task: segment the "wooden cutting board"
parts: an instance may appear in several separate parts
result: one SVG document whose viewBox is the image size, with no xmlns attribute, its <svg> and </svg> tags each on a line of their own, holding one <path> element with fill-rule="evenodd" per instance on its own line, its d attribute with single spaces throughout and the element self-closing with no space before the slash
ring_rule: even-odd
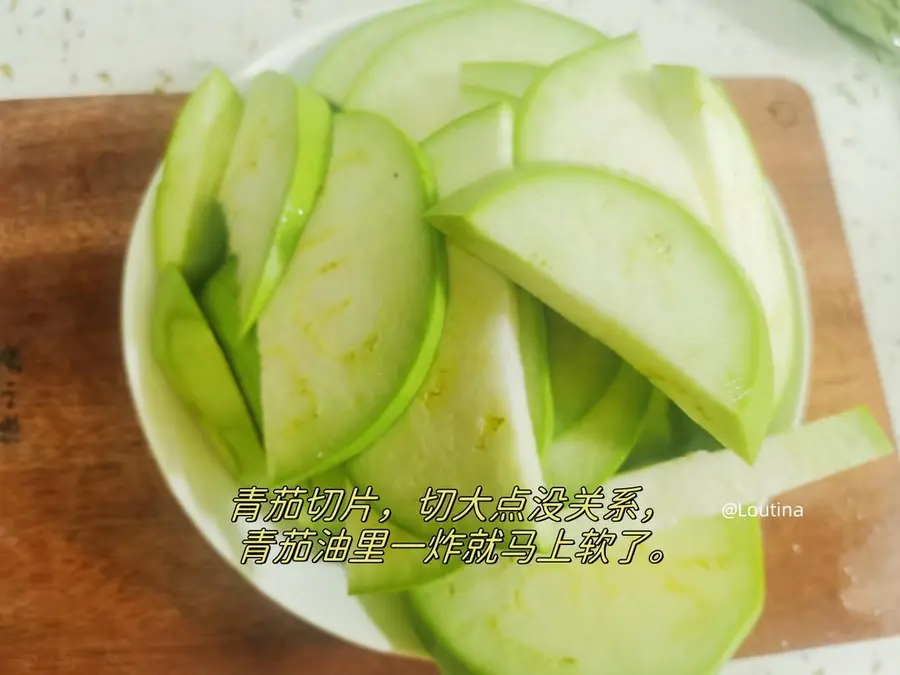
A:
<svg viewBox="0 0 900 675">
<path fill-rule="evenodd" d="M 317 675 L 422 675 L 436 672 L 430 665 L 372 654 L 328 638 L 283 612 L 252 589 L 206 545 L 164 487 L 137 424 L 126 385 L 119 336 L 119 293 L 126 242 L 142 191 L 156 166 L 181 97 L 147 96 L 3 102 L 0 108 L 0 673 L 173 674 L 313 673 Z M 900 463 L 893 457 L 779 499 L 783 503 L 804 507 L 804 518 L 768 519 L 765 524 L 768 588 L 765 614 L 741 653 L 749 656 L 900 633 Z M 801 88 L 779 79 L 728 82 L 791 217 L 807 271 L 814 305 L 815 351 L 809 420 L 865 404 L 888 431 L 889 421 L 811 102 Z"/>
</svg>

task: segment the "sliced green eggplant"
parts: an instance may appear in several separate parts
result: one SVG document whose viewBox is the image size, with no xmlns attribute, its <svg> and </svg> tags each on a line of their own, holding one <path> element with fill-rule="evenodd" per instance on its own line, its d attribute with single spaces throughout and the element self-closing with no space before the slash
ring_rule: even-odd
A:
<svg viewBox="0 0 900 675">
<path fill-rule="evenodd" d="M 496 510 L 498 497 L 509 495 L 516 486 L 533 490 L 543 484 L 536 439 L 530 411 L 520 332 L 518 289 L 505 278 L 464 251 L 448 245 L 449 302 L 442 341 L 426 382 L 405 414 L 374 446 L 348 463 L 348 472 L 356 485 L 373 485 L 397 524 L 415 534 L 430 536 L 440 527 L 450 525 L 422 515 L 420 500 L 431 490 L 456 490 L 459 496 L 472 496 L 479 487 L 483 496 L 491 497 L 491 503 L 481 505 L 483 519 L 489 519 Z M 476 530 L 485 523 L 476 513 L 451 525 L 460 529 Z"/>
<path fill-rule="evenodd" d="M 620 370 L 621 359 L 606 346 L 582 331 L 554 311 L 547 310 L 549 359 L 554 407 L 554 436 L 558 437 L 584 416 L 603 396 Z"/>
<path fill-rule="evenodd" d="M 507 95 L 516 99 L 521 99 L 532 85 L 545 72 L 545 67 L 537 64 L 518 62 L 494 62 L 479 62 L 463 63 L 461 71 L 460 82 L 463 87 L 475 87 L 488 90 Z"/>
<path fill-rule="evenodd" d="M 330 100 L 338 104 L 343 103 L 354 82 L 365 70 L 382 49 L 389 47 L 398 36 L 419 25 L 438 19 L 443 16 L 479 3 L 484 0 L 430 0 L 383 14 L 357 25 L 337 40 L 318 63 L 310 79 L 311 85 Z"/>
<path fill-rule="evenodd" d="M 576 53 L 554 64 L 529 90 L 522 102 L 517 120 L 516 139 L 516 158 L 519 163 L 562 162 L 601 167 L 647 183 L 692 211 L 701 222 L 708 223 L 709 214 L 688 159 L 667 125 L 656 92 L 651 64 L 637 35 L 630 34 Z"/>
<path fill-rule="evenodd" d="M 775 399 L 780 403 L 792 371 L 795 352 L 795 309 L 792 302 L 791 282 L 783 254 L 778 222 L 771 207 L 768 183 L 753 143 L 741 118 L 721 85 L 694 68 L 678 66 L 660 66 L 655 69 L 656 84 L 669 125 L 688 159 L 706 199 L 713 229 L 752 280 L 765 313 L 773 357 Z"/>
<path fill-rule="evenodd" d="M 297 85 L 291 77 L 267 70 L 255 77 L 250 86 L 245 111 L 220 191 L 219 197 L 228 231 L 229 248 L 237 263 L 242 335 L 251 329 L 280 282 L 320 189 L 327 164 L 327 155 L 330 148 L 331 112 L 326 102 L 311 89 Z"/>
<path fill-rule="evenodd" d="M 249 408 L 210 326 L 195 299 L 184 277 L 176 266 L 168 265 L 161 271 L 155 294 L 152 317 L 151 347 L 155 358 L 176 393 L 205 433 L 218 458 L 229 473 L 236 479 L 256 480 L 263 475 L 264 453 Z"/>
<path fill-rule="evenodd" d="M 545 65 L 606 38 L 594 29 L 542 8 L 519 2 L 479 2 L 471 7 L 422 24 L 399 35 L 375 55 L 371 62 L 355 81 L 345 100 L 345 108 L 370 110 L 385 115 L 415 140 L 422 140 L 443 126 L 472 110 L 459 84 L 461 66 L 466 62 L 494 60 L 531 62 Z"/>
<path fill-rule="evenodd" d="M 190 96 L 179 114 L 166 150 L 161 179 L 157 189 L 153 215 L 154 248 L 158 270 L 172 263 L 177 266 L 191 287 L 196 288 L 205 281 L 223 261 L 227 250 L 227 236 L 216 199 L 241 120 L 244 105 L 241 96 L 224 73 L 214 69 Z"/>
<path fill-rule="evenodd" d="M 564 433 L 554 439 L 540 459 L 548 485 L 565 487 L 568 494 L 572 495 L 582 490 L 591 492 L 616 473 L 635 447 L 644 430 L 653 397 L 653 388 L 649 381 L 623 361 L 616 376 L 606 392 L 583 417 Z"/>
<path fill-rule="evenodd" d="M 758 519 L 729 520 L 716 516 L 683 521 L 669 531 L 656 531 L 629 556 L 636 535 L 609 541 L 600 538 L 604 524 L 596 524 L 594 542 L 607 542 L 605 561 L 598 556 L 598 546 L 581 548 L 583 539 L 571 537 L 561 528 L 563 538 L 573 543 L 559 553 L 571 562 L 518 564 L 514 559 L 502 558 L 497 564 L 468 566 L 458 573 L 411 590 L 410 597 L 423 641 L 440 662 L 479 675 L 521 675 L 529 672 L 544 675 L 696 675 L 716 672 L 735 652 L 760 617 L 764 598 L 764 572 L 761 530 Z M 577 551 L 592 557 L 575 558 Z"/>
<path fill-rule="evenodd" d="M 405 411 L 426 378 L 442 333 L 446 295 L 443 242 L 421 219 L 429 198 L 418 152 L 399 130 L 382 117 L 368 113 L 340 113 L 334 117 L 333 151 L 324 188 L 283 280 L 258 323 L 264 429 L 271 477 L 280 480 L 299 480 L 339 465 L 372 445 Z"/>
<path fill-rule="evenodd" d="M 255 328 L 242 336 L 239 303 L 239 288 L 237 280 L 236 261 L 229 259 L 209 280 L 205 285 L 199 300 L 202 309 L 211 326 L 226 357 L 249 406 L 258 429 L 262 429 L 263 420 L 262 415 L 260 387 L 260 364 L 256 332 Z"/>
<path fill-rule="evenodd" d="M 745 275 L 707 228 L 685 209 L 656 190 L 613 173 L 591 167 L 554 165 L 524 167 L 495 175 L 450 196 L 428 212 L 428 220 L 451 239 L 503 273 L 588 334 L 609 346 L 724 444 L 752 463 L 773 415 L 772 366 L 765 320 L 757 297 Z"/>
</svg>

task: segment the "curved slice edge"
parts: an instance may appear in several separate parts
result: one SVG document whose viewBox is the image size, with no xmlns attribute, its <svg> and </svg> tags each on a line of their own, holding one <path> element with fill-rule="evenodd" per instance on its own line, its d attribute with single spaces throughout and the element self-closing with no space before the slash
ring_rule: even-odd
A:
<svg viewBox="0 0 900 675">
<path fill-rule="evenodd" d="M 244 101 L 227 76 L 215 68 L 187 99 L 179 114 L 167 144 L 151 217 L 152 239 L 157 270 L 161 270 L 168 264 L 177 264 L 191 288 L 200 286 L 223 260 L 227 251 L 227 233 L 215 200 L 243 117 Z"/>
<path fill-rule="evenodd" d="M 321 190 L 327 170 L 332 138 L 332 112 L 326 100 L 310 88 L 298 84 L 296 105 L 297 117 L 297 151 L 294 171 L 282 211 L 274 228 L 268 254 L 261 269 L 257 288 L 242 321 L 241 336 L 245 335 L 255 326 L 256 322 L 275 292 L 287 269 L 303 230 L 308 221 Z"/>
<path fill-rule="evenodd" d="M 427 217 L 430 223 L 591 335 L 607 344 L 726 445 L 750 462 L 756 457 L 773 413 L 771 356 L 760 302 L 743 272 L 706 227 L 676 202 L 646 185 L 606 170 L 578 165 L 538 164 L 496 174 L 454 194 L 429 211 Z M 556 197 L 552 205 L 518 205 L 522 200 L 547 199 L 544 194 L 573 182 L 595 182 L 599 188 L 612 189 L 627 203 L 650 205 L 671 217 L 663 220 L 676 228 L 669 233 L 687 237 L 694 245 L 688 250 L 711 262 L 731 290 L 728 302 L 740 302 L 740 322 L 753 329 L 747 336 L 748 354 L 728 380 L 716 381 L 716 392 L 701 384 L 680 365 L 662 355 L 657 344 L 626 329 L 589 298 L 595 290 L 582 287 L 584 281 L 575 273 L 581 266 L 567 257 L 582 255 L 577 249 L 553 247 L 543 225 L 523 235 L 519 223 L 562 206 Z M 513 202 L 503 202 L 506 215 L 500 221 L 479 223 L 480 214 L 495 207 L 510 194 Z M 578 194 L 595 199 L 597 190 L 583 188 Z M 513 228 L 509 211 L 521 211 Z M 552 251 L 553 264 L 545 251 Z M 494 227 L 503 234 L 489 232 Z M 626 236 L 634 236 L 628 228 Z"/>
<path fill-rule="evenodd" d="M 553 441 L 542 457 L 542 465 L 548 485 L 565 487 L 568 494 L 572 495 L 582 490 L 591 493 L 617 472 L 635 447 L 646 425 L 654 391 L 650 382 L 626 363 L 622 362 L 618 373 L 604 396 L 571 428 Z"/>
<path fill-rule="evenodd" d="M 533 427 L 539 453 L 549 446 L 553 439 L 554 423 L 554 408 L 548 356 L 547 327 L 547 320 L 543 304 L 528 292 L 517 287 L 517 301 L 519 317 L 519 337 L 525 376 L 526 388 Z"/>
<path fill-rule="evenodd" d="M 619 563 L 635 536 L 610 544 L 608 565 L 600 561 L 587 565 L 573 558 L 569 564 L 530 563 L 522 566 L 507 559 L 490 566 L 469 566 L 448 577 L 410 591 L 406 597 L 419 638 L 445 672 L 472 675 L 520 675 L 525 672 L 539 672 L 543 675 L 642 675 L 652 672 L 686 675 L 717 672 L 738 650 L 761 617 L 765 592 L 765 574 L 761 522 L 756 518 L 728 521 L 720 515 L 702 519 L 689 519 L 666 531 L 656 531 L 636 550 L 630 564 Z M 665 558 L 657 564 L 646 562 L 649 551 L 661 550 Z M 577 548 L 569 546 L 561 554 L 572 558 Z"/>
<path fill-rule="evenodd" d="M 278 312 L 276 303 L 283 304 L 295 293 L 308 294 L 307 277 L 311 274 L 317 279 L 334 272 L 339 273 L 342 262 L 333 258 L 340 253 L 330 248 L 321 253 L 316 248 L 327 244 L 343 221 L 332 223 L 333 213 L 321 214 L 329 182 L 326 177 L 326 186 L 290 266 L 296 266 L 297 278 L 292 281 L 293 290 L 287 288 L 287 277 L 261 318 L 258 336 L 262 361 L 262 385 L 263 408 L 269 457 L 270 481 L 301 480 L 339 466 L 369 447 L 394 425 L 415 397 L 434 359 L 443 331 L 447 302 L 448 288 L 444 239 L 438 232 L 422 230 L 421 239 L 423 258 L 429 269 L 429 286 L 422 299 L 428 298 L 427 307 L 423 302 L 421 331 L 416 339 L 416 350 L 403 365 L 403 375 L 393 393 L 370 419 L 356 421 L 360 431 L 346 435 L 347 441 L 336 440 L 326 451 L 320 444 L 317 452 L 308 444 L 303 451 L 304 460 L 290 460 L 292 466 L 285 466 L 283 457 L 277 464 L 272 460 L 276 455 L 289 457 L 292 453 L 287 441 L 296 442 L 298 423 L 291 419 L 283 405 L 276 422 L 266 399 L 266 358 L 288 358 L 288 368 L 299 367 L 296 356 L 284 356 L 286 335 L 278 336 L 287 329 L 285 320 L 292 324 L 302 320 L 283 307 Z M 366 112 L 353 112 L 336 115 L 348 129 L 348 140 L 358 136 L 362 127 L 374 125 L 385 133 L 395 135 L 396 150 L 413 173 L 421 193 L 417 198 L 426 209 L 429 198 L 429 183 L 422 171 L 421 156 L 414 144 L 394 125 L 381 116 Z M 329 170 L 372 171 L 371 167 L 348 160 L 346 146 L 340 159 L 333 155 Z M 321 315 L 328 320 L 328 307 L 319 310 L 320 314 L 308 315 L 306 327 L 291 326 L 295 330 L 308 331 Z M 305 373 L 292 372 L 291 377 L 301 377 L 299 397 L 310 397 Z M 268 370 L 277 380 L 277 389 L 290 385 L 285 379 L 290 373 L 279 373 L 270 366 Z M 341 199 L 335 186 L 327 197 L 339 211 Z M 317 337 L 315 343 L 310 333 L 306 333 L 308 343 L 304 348 L 328 346 Z M 317 402 L 312 411 L 306 410 L 304 420 L 319 419 Z M 345 363 L 356 351 L 342 356 L 336 354 L 326 357 Z M 281 317 L 275 325 L 265 328 L 267 317 Z M 309 258 L 299 259 L 300 251 L 304 246 L 310 251 Z M 277 430 L 282 430 L 288 438 L 276 442 Z M 376 182 L 391 176 L 375 173 Z M 329 423 L 333 428 L 336 423 L 333 412 Z M 335 148 L 337 148 L 338 131 L 335 125 Z M 317 215 L 324 219 L 318 227 Z M 303 311 L 316 311 L 307 306 Z M 358 218 L 355 222 L 369 222 Z M 334 390 L 329 395 L 334 399 Z"/>
<path fill-rule="evenodd" d="M 214 333 L 181 272 L 173 265 L 166 265 L 160 274 L 153 302 L 150 339 L 153 356 L 172 388 L 203 430 L 210 445 L 229 474 L 236 479 L 255 480 L 262 476 L 265 454 L 248 405 Z"/>
<path fill-rule="evenodd" d="M 388 45 L 398 36 L 427 22 L 477 3 L 482 0 L 429 0 L 381 14 L 356 26 L 340 37 L 329 49 L 317 65 L 310 79 L 310 85 L 331 101 L 342 104 L 357 78 L 381 49 Z"/>
<path fill-rule="evenodd" d="M 347 109 L 371 110 L 389 118 L 415 140 L 419 142 L 441 127 L 473 109 L 459 86 L 459 72 L 463 63 L 474 60 L 521 60 L 550 63 L 567 54 L 604 39 L 603 35 L 594 29 L 548 9 L 522 2 L 481 2 L 471 7 L 449 14 L 406 31 L 378 53 L 356 79 L 345 100 Z"/>
</svg>

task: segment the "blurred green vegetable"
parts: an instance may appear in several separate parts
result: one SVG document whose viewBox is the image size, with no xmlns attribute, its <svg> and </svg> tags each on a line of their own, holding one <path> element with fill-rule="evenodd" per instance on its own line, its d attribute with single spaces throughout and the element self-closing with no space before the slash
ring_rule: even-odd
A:
<svg viewBox="0 0 900 675">
<path fill-rule="evenodd" d="M 879 57 L 887 56 L 893 59 L 895 63 L 900 64 L 900 0 L 803 0 L 810 6 L 818 11 L 823 17 L 853 38 L 865 45 Z"/>
</svg>

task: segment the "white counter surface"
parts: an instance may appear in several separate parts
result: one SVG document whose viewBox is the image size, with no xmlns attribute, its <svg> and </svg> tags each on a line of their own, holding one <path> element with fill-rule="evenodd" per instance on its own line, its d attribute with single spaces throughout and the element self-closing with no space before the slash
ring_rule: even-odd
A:
<svg viewBox="0 0 900 675">
<path fill-rule="evenodd" d="M 784 76 L 803 84 L 815 102 L 893 422 L 900 429 L 900 118 L 900 71 L 889 71 L 855 48 L 796 0 L 545 0 L 544 4 L 568 12 L 614 35 L 639 29 L 653 59 L 692 64 L 719 75 Z M 195 85 L 212 64 L 234 71 L 287 36 L 342 13 L 398 4 L 387 0 L 0 0 L 0 99 L 135 92 L 155 89 L 186 90 Z M 867 675 L 900 675 L 900 638 L 804 652 L 792 652 L 786 643 L 784 655 L 733 663 L 726 671 L 731 675 Z"/>
</svg>

